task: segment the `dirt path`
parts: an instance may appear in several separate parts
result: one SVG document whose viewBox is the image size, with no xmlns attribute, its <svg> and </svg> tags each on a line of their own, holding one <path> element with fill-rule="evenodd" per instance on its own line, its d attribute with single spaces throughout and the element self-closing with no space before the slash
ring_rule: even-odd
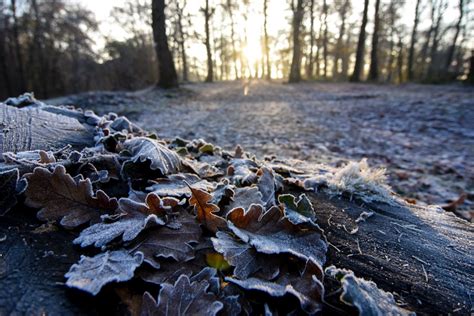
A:
<svg viewBox="0 0 474 316">
<path fill-rule="evenodd" d="M 185 86 L 188 92 L 181 96 L 173 93 L 165 97 L 162 92 L 144 91 L 133 94 L 137 104 L 133 109 L 128 106 L 119 107 L 117 111 L 129 114 L 147 130 L 154 130 L 162 137 L 201 138 L 231 150 L 237 143 L 260 156 L 268 155 L 334 164 L 340 164 L 348 159 L 357 160 L 367 156 L 370 165 L 387 167 L 390 183 L 395 191 L 407 197 L 415 198 L 427 204 L 444 204 L 457 198 L 464 192 L 469 196 L 461 208 L 466 210 L 473 209 L 474 201 L 474 89 L 458 86 L 436 86 L 414 85 L 393 86 L 358 84 L 305 83 L 296 85 L 276 83 L 254 82 L 247 85 L 239 83 L 194 84 Z M 124 100 L 115 103 L 130 103 L 124 95 Z"/>
</svg>

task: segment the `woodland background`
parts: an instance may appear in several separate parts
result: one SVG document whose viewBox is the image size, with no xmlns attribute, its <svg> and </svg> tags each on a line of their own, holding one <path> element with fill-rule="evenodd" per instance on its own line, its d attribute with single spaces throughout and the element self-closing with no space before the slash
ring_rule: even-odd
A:
<svg viewBox="0 0 474 316">
<path fill-rule="evenodd" d="M 366 81 L 388 83 L 418 82 L 437 83 L 460 80 L 472 82 L 472 0 L 420 0 L 407 2 L 398 0 L 275 0 L 239 1 L 235 0 L 167 1 L 125 0 L 112 9 L 108 21 L 100 21 L 83 1 L 51 0 L 0 0 L 0 97 L 4 98 L 32 90 L 38 98 L 46 98 L 92 90 L 135 90 L 145 88 L 159 81 L 158 63 L 153 43 L 153 17 L 165 19 L 164 40 L 170 51 L 177 78 L 171 86 L 175 86 L 178 82 L 215 81 L 256 78 L 275 79 L 296 82 L 301 80 L 342 81 Z M 101 22 L 114 26 L 111 34 L 101 34 Z M 276 21 L 272 13 L 278 11 L 283 18 Z M 162 68 L 170 64 L 162 62 Z M 162 11 L 165 16 L 156 16 Z"/>
</svg>

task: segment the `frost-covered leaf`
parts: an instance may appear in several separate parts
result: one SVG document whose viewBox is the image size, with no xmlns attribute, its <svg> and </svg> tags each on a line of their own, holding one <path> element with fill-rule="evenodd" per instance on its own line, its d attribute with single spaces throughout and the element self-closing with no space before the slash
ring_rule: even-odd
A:
<svg viewBox="0 0 474 316">
<path fill-rule="evenodd" d="M 167 283 L 163 284 L 156 301 L 147 291 L 144 295 L 141 315 L 168 315 L 172 316 L 179 315 L 215 315 L 223 308 L 223 304 L 217 300 L 214 294 L 205 292 L 209 286 L 208 282 L 204 280 L 200 282 L 190 282 L 188 275 L 181 275 L 174 285 Z"/>
<path fill-rule="evenodd" d="M 213 178 L 217 177 L 225 175 L 224 174 L 224 172 L 215 167 L 208 163 L 195 160 L 188 159 L 184 159 L 183 161 L 183 165 L 187 166 L 189 168 L 200 177 L 203 178 Z"/>
<path fill-rule="evenodd" d="M 190 187 L 192 193 L 192 197 L 189 201 L 190 205 L 194 206 L 197 215 L 197 219 L 208 229 L 213 232 L 217 232 L 218 228 L 222 228 L 226 227 L 226 223 L 224 219 L 214 214 L 219 211 L 219 207 L 211 203 L 212 195 L 202 190 Z"/>
<path fill-rule="evenodd" d="M 82 231 L 79 237 L 74 240 L 74 244 L 79 244 L 84 247 L 94 244 L 97 247 L 102 247 L 121 235 L 124 242 L 130 241 L 136 238 L 141 231 L 150 226 L 155 225 L 161 226 L 166 224 L 165 219 L 167 211 L 178 204 L 178 200 L 171 198 L 162 199 L 153 193 L 147 195 L 145 203 L 141 203 L 127 198 L 121 198 L 119 201 L 120 211 L 124 213 L 117 221 L 109 223 L 105 222 L 99 223 L 91 226 Z"/>
<path fill-rule="evenodd" d="M 33 172 L 25 176 L 28 182 L 28 186 L 26 192 L 26 199 L 25 203 L 30 207 L 41 208 L 37 215 L 40 220 L 60 220 L 61 225 L 68 228 L 72 228 L 91 221 L 97 221 L 101 215 L 114 211 L 117 207 L 117 202 L 115 198 L 109 198 L 103 191 L 98 190 L 94 196 L 91 183 L 88 179 L 76 181 L 68 174 L 62 165 L 57 165 L 53 172 L 41 167 L 35 168 Z"/>
<path fill-rule="evenodd" d="M 305 194 L 301 194 L 297 201 L 294 195 L 288 194 L 283 194 L 278 197 L 279 202 L 284 205 L 284 213 L 286 218 L 292 223 L 296 225 L 307 223 L 316 223 L 316 215 L 313 207 L 307 196 Z"/>
<path fill-rule="evenodd" d="M 313 314 L 321 310 L 322 306 L 322 296 L 324 292 L 324 287 L 320 280 L 322 276 L 319 265 L 309 260 L 300 272 L 290 271 L 283 273 L 275 280 L 271 281 L 267 281 L 257 278 L 252 277 L 247 279 L 241 280 L 234 278 L 225 278 L 225 280 L 237 285 L 246 290 L 253 290 L 263 292 L 273 297 L 282 297 L 288 294 L 293 296 L 298 300 L 303 311 L 309 314 Z"/>
<path fill-rule="evenodd" d="M 234 184 L 241 186 L 245 186 L 250 185 L 257 182 L 257 175 L 253 170 L 257 171 L 258 166 L 253 160 L 245 159 L 232 159 L 231 163 L 227 170 L 227 174 L 232 177 L 231 178 Z"/>
<path fill-rule="evenodd" d="M 339 269 L 334 266 L 326 268 L 325 273 L 335 278 L 341 282 L 343 291 L 340 297 L 341 301 L 351 306 L 355 306 L 359 312 L 359 315 L 381 316 L 384 315 L 416 315 L 414 313 L 397 306 L 394 298 L 392 294 L 379 289 L 375 283 L 371 281 L 367 281 L 361 278 L 356 277 L 352 271 L 343 269 Z"/>
<path fill-rule="evenodd" d="M 262 198 L 262 194 L 259 189 L 255 185 L 250 187 L 236 188 L 234 195 L 231 202 L 226 208 L 229 212 L 234 209 L 239 208 L 247 209 L 253 204 L 264 205 L 264 202 Z"/>
<path fill-rule="evenodd" d="M 156 258 L 172 258 L 177 261 L 186 261 L 194 258 L 194 251 L 191 244 L 198 242 L 202 233 L 200 226 L 196 219 L 185 211 L 182 211 L 174 221 L 178 224 L 179 229 L 174 229 L 164 226 L 147 231 L 140 240 L 137 246 L 134 246 L 135 250 L 143 253 L 147 262 L 153 264 Z"/>
<path fill-rule="evenodd" d="M 199 189 L 206 191 L 214 188 L 214 185 L 206 180 L 202 180 L 197 176 L 193 174 L 185 173 L 178 174 L 172 175 L 165 179 L 158 179 L 154 180 L 152 185 L 146 188 L 147 190 L 152 192 L 160 196 L 167 197 L 191 197 L 191 191 L 188 184 L 192 185 L 194 188 Z"/>
<path fill-rule="evenodd" d="M 92 257 L 81 256 L 79 263 L 72 265 L 69 271 L 65 276 L 67 279 L 66 286 L 73 287 L 88 292 L 94 295 L 98 294 L 103 286 L 111 282 L 121 282 L 130 280 L 133 277 L 135 269 L 143 262 L 143 254 L 130 255 L 127 251 L 121 250 L 116 251 L 108 251 Z"/>
<path fill-rule="evenodd" d="M 212 194 L 212 198 L 211 203 L 219 206 L 223 206 L 228 204 L 232 200 L 235 194 L 235 187 L 232 185 L 226 182 L 220 182 L 213 191 Z"/>
<path fill-rule="evenodd" d="M 153 139 L 144 137 L 137 137 L 126 141 L 123 145 L 125 150 L 129 152 L 131 156 L 130 160 L 126 161 L 123 165 L 123 169 L 126 174 L 129 174 L 133 164 L 149 161 L 151 170 L 159 170 L 162 175 L 167 175 L 176 173 L 181 170 L 181 159 L 178 154 Z"/>
<path fill-rule="evenodd" d="M 241 208 L 237 208 L 228 214 L 228 227 L 243 241 L 254 247 L 259 252 L 267 254 L 272 254 L 287 253 L 306 260 L 310 258 L 322 266 L 325 261 L 325 256 L 327 249 L 327 244 L 322 238 L 322 232 L 319 228 L 311 226 L 307 229 L 301 229 L 284 218 L 279 207 L 273 207 L 265 212 L 262 206 L 258 205 L 251 205 L 247 211 Z"/>
<path fill-rule="evenodd" d="M 218 272 L 215 268 L 209 267 L 205 267 L 199 272 L 191 277 L 190 278 L 190 283 L 197 282 L 207 281 L 209 284 L 208 292 L 211 292 L 217 295 L 219 295 L 220 289 L 220 279 L 218 273 Z"/>
<path fill-rule="evenodd" d="M 257 186 L 262 196 L 263 205 L 268 208 L 276 204 L 275 201 L 275 188 L 276 190 L 275 182 L 275 178 L 272 170 L 263 166 L 262 168 L 258 170 L 257 174 L 259 177 L 258 181 Z"/>
<path fill-rule="evenodd" d="M 18 169 L 13 169 L 0 172 L 0 216 L 5 215 L 12 207 L 16 205 L 17 201 L 17 195 L 21 194 L 26 188 L 27 184 L 24 179 L 19 180 L 19 173 Z"/>
<path fill-rule="evenodd" d="M 217 238 L 211 238 L 215 250 L 223 255 L 225 259 L 230 265 L 234 266 L 234 275 L 240 279 L 245 279 L 259 271 L 259 275 L 266 279 L 272 279 L 278 275 L 279 271 L 278 263 L 274 257 L 267 255 L 258 253 L 253 247 L 234 238 L 227 233 L 223 232 L 217 232 Z"/>
</svg>

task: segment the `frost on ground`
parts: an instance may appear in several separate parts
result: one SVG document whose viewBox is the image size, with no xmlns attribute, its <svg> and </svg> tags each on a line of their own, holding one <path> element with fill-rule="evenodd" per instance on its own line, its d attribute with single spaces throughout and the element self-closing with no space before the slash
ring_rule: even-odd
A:
<svg viewBox="0 0 474 316">
<path fill-rule="evenodd" d="M 115 111 L 131 117 L 148 130 L 155 130 L 160 137 L 171 138 L 178 136 L 188 139 L 201 138 L 227 149 L 232 149 L 239 143 L 246 149 L 261 156 L 274 154 L 280 158 L 295 158 L 314 163 L 324 163 L 336 167 L 344 166 L 349 160 L 358 161 L 366 157 L 370 166 L 387 169 L 387 181 L 394 191 L 406 198 L 416 199 L 418 203 L 444 205 L 456 200 L 465 192 L 466 199 L 458 208 L 469 212 L 474 206 L 474 88 L 458 86 L 403 85 L 399 86 L 362 84 L 304 83 L 295 85 L 259 82 L 244 84 L 240 82 L 185 85 L 182 91 L 163 92 L 150 89 L 134 93 L 89 93 L 60 99 L 60 103 L 69 102 L 96 110 L 100 113 Z"/>
</svg>

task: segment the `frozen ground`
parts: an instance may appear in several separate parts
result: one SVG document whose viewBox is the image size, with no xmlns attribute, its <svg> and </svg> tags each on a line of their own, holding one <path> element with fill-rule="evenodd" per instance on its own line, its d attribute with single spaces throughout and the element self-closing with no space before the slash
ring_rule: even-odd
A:
<svg viewBox="0 0 474 316">
<path fill-rule="evenodd" d="M 185 86 L 184 90 L 164 93 L 156 90 L 147 90 L 134 93 L 96 93 L 73 96 L 59 101 L 92 108 L 100 113 L 112 111 L 127 115 L 147 130 L 154 131 L 161 137 L 201 138 L 230 150 L 238 144 L 260 156 L 269 155 L 339 165 L 348 160 L 358 160 L 367 156 L 370 165 L 386 167 L 390 184 L 396 192 L 407 198 L 413 198 L 425 204 L 447 204 L 465 193 L 467 197 L 461 208 L 466 211 L 474 209 L 474 89 L 460 86 L 443 86 L 409 85 L 395 86 L 360 84 L 305 83 L 295 85 L 277 83 L 255 82 L 249 84 L 235 83 L 194 84 Z"/>
</svg>

